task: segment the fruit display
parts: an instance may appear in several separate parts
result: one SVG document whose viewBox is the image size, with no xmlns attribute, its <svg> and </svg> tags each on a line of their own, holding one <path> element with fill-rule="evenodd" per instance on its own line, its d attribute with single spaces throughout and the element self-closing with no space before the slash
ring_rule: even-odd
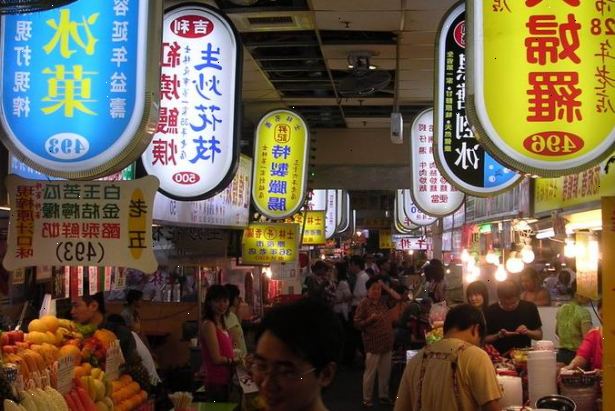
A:
<svg viewBox="0 0 615 411">
<path fill-rule="evenodd" d="M 3 362 L 11 368 L 16 376 L 11 383 L 0 375 L 0 394 L 3 401 L 1 405 L 5 411 L 132 411 L 144 406 L 149 396 L 140 384 L 128 374 L 122 376 L 116 381 L 111 381 L 104 370 L 108 348 L 117 343 L 116 335 L 108 330 L 84 327 L 80 328 L 70 320 L 59 319 L 54 316 L 47 315 L 28 323 L 28 332 L 16 331 L 8 331 L 0 334 L 0 344 Z"/>
<path fill-rule="evenodd" d="M 443 338 L 443 327 L 436 327 L 438 328 L 434 328 L 430 331 L 425 334 L 426 344 L 431 344 L 440 340 Z"/>
</svg>

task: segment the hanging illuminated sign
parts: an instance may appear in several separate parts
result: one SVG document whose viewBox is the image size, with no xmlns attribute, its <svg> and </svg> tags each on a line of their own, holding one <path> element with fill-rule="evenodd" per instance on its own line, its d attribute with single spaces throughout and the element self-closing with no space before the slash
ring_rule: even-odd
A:
<svg viewBox="0 0 615 411">
<path fill-rule="evenodd" d="M 287 222 L 290 223 L 294 223 L 298 224 L 302 240 L 301 245 L 321 245 L 326 243 L 325 224 L 326 218 L 324 210 L 317 211 L 313 210 L 308 210 L 296 214 L 289 218 Z"/>
<path fill-rule="evenodd" d="M 152 176 L 130 181 L 46 181 L 25 179 L 10 174 L 6 179 L 11 209 L 7 252 L 2 263 L 7 270 L 23 267 L 40 265 L 73 266 L 118 266 L 135 268 L 146 273 L 153 273 L 158 266 L 152 247 L 152 208 L 154 196 L 158 187 L 158 180 Z"/>
<path fill-rule="evenodd" d="M 96 178 L 120 170 L 137 158 L 149 143 L 158 119 L 159 73 L 161 0 L 135 0 L 130 3 L 89 0 L 81 0 L 66 6 L 36 13 L 3 16 L 1 20 L 0 59 L 1 86 L 2 94 L 0 111 L 1 139 L 13 154 L 28 165 L 46 174 L 66 178 Z"/>
<path fill-rule="evenodd" d="M 415 205 L 426 214 L 436 217 L 441 217 L 451 213 L 461 206 L 465 197 L 464 193 L 452 186 L 440 172 L 435 163 L 433 149 L 433 109 L 427 109 L 418 114 L 412 124 L 410 141 L 411 165 L 412 197 Z"/>
<path fill-rule="evenodd" d="M 325 231 L 325 235 L 327 239 L 331 238 L 336 232 L 337 224 L 337 190 L 331 189 L 326 190 L 326 197 L 327 205 L 326 203 Z"/>
<path fill-rule="evenodd" d="M 417 208 L 412 201 L 410 190 L 405 189 L 401 190 L 398 189 L 396 195 L 400 198 L 401 196 L 400 202 L 403 206 L 403 214 L 409 221 L 412 224 L 420 226 L 424 226 L 429 225 L 435 222 L 437 218 L 427 215 Z"/>
<path fill-rule="evenodd" d="M 436 55 L 436 83 L 434 121 L 434 157 L 440 171 L 450 184 L 467 194 L 484 197 L 509 189 L 520 181 L 521 175 L 512 171 L 495 160 L 479 143 L 471 129 L 466 116 L 465 102 L 466 80 L 465 23 L 465 3 L 459 3 L 450 10 L 441 23 L 438 39 Z"/>
<path fill-rule="evenodd" d="M 244 230 L 242 240 L 242 263 L 255 265 L 268 264 L 275 262 L 284 262 L 288 263 L 297 261 L 298 253 L 299 224 L 273 223 L 258 223 L 256 224 L 251 224 Z"/>
<path fill-rule="evenodd" d="M 562 1 L 530 0 L 515 2 L 501 2 L 497 7 L 482 0 L 468 1 L 468 31 L 470 43 L 468 61 L 468 115 L 482 144 L 503 162 L 520 171 L 546 177 L 553 177 L 575 173 L 601 161 L 615 149 L 615 93 L 609 73 L 615 72 L 612 38 L 614 31 L 613 12 L 610 8 L 593 1 L 568 0 Z"/>
<path fill-rule="evenodd" d="M 253 202 L 257 210 L 266 217 L 273 219 L 282 219 L 293 215 L 302 207 L 306 193 L 307 169 L 307 157 L 309 150 L 309 133 L 305 121 L 295 112 L 283 109 L 271 111 L 263 116 L 258 125 L 255 133 L 254 166 L 252 193 Z"/>
<path fill-rule="evenodd" d="M 415 231 L 419 226 L 411 222 L 409 218 L 405 215 L 403 210 L 404 208 L 403 197 L 399 196 L 396 196 L 394 207 L 394 219 L 393 217 L 394 224 L 394 228 L 400 233 L 405 234 L 409 234 Z"/>
<path fill-rule="evenodd" d="M 327 210 L 327 190 L 323 189 L 315 189 L 310 192 L 309 199 L 307 202 L 307 209 L 312 210 Z"/>
<path fill-rule="evenodd" d="M 238 36 L 231 22 L 217 10 L 203 5 L 188 5 L 170 8 L 164 15 L 160 82 L 161 98 L 160 117 L 155 134 L 141 158 L 146 172 L 159 178 L 161 192 L 167 196 L 181 201 L 206 199 L 213 196 L 230 184 L 238 164 L 240 123 L 239 106 L 241 101 L 242 51 L 238 41 Z"/>
<path fill-rule="evenodd" d="M 337 223 L 336 232 L 341 233 L 347 230 L 350 224 L 350 198 L 349 193 L 345 190 L 340 190 L 338 189 L 336 194 L 337 198 Z"/>
</svg>

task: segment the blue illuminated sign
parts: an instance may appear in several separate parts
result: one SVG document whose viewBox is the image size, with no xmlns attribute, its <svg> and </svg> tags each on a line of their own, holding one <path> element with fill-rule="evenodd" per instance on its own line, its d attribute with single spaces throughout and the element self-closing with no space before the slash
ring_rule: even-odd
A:
<svg viewBox="0 0 615 411">
<path fill-rule="evenodd" d="M 157 121 L 158 87 L 159 71 L 152 69 L 158 66 L 160 45 L 161 5 L 160 0 L 119 0 L 113 1 L 81 0 L 67 6 L 33 14 L 4 16 L 1 21 L 1 95 L 0 119 L 3 131 L 2 139 L 12 153 L 34 168 L 48 174 L 66 178 L 98 177 L 118 170 L 138 157 L 149 142 Z"/>
</svg>

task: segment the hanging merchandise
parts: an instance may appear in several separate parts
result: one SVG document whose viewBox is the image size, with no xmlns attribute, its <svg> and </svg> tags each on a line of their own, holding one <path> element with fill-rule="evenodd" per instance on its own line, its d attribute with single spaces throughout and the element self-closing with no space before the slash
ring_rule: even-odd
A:
<svg viewBox="0 0 615 411">
<path fill-rule="evenodd" d="M 82 0 L 66 6 L 36 13 L 3 16 L 0 22 L 1 31 L 0 70 L 3 80 L 0 116 L 2 131 L 0 137 L 11 153 L 33 168 L 47 174 L 59 177 L 80 179 L 101 177 L 122 169 L 137 158 L 149 143 L 158 119 L 159 81 L 160 31 L 162 0 L 135 0 L 127 7 L 122 7 L 115 2 Z"/>
<path fill-rule="evenodd" d="M 417 115 L 412 125 L 410 143 L 411 165 L 412 197 L 415 205 L 426 214 L 436 217 L 442 217 L 452 213 L 462 205 L 465 197 L 464 193 L 449 184 L 445 177 L 440 174 L 435 162 L 433 150 L 433 109 L 427 109 Z"/>
<path fill-rule="evenodd" d="M 296 213 L 303 205 L 306 194 L 307 168 L 308 163 L 307 158 L 309 150 L 309 131 L 303 118 L 298 113 L 285 109 L 272 111 L 264 115 L 259 122 L 255 132 L 254 155 L 254 167 L 252 189 L 252 199 L 257 210 L 263 215 L 274 220 L 286 218 Z"/>
<path fill-rule="evenodd" d="M 612 153 L 615 148 L 615 96 L 609 74 L 615 71 L 612 43 L 613 27 L 612 8 L 597 5 L 601 2 L 575 0 L 557 1 L 533 0 L 495 5 L 482 0 L 466 1 L 468 25 L 467 113 L 476 136 L 484 147 L 505 164 L 519 171 L 545 177 L 554 177 L 576 173 L 596 164 Z"/>
<path fill-rule="evenodd" d="M 184 201 L 210 198 L 227 187 L 233 178 L 239 161 L 240 115 L 242 71 L 242 50 L 235 27 L 219 10 L 203 5 L 190 4 L 168 8 L 164 15 L 160 81 L 161 97 L 160 117 L 154 137 L 140 159 L 146 172 L 160 178 L 160 191 L 173 199 Z"/>
<path fill-rule="evenodd" d="M 521 180 L 521 175 L 498 163 L 479 143 L 473 133 L 466 116 L 465 100 L 466 86 L 466 54 L 465 3 L 458 3 L 447 14 L 441 22 L 437 43 L 436 60 L 436 84 L 434 118 L 434 155 L 438 168 L 447 181 L 466 194 L 485 197 L 510 189 Z"/>
</svg>

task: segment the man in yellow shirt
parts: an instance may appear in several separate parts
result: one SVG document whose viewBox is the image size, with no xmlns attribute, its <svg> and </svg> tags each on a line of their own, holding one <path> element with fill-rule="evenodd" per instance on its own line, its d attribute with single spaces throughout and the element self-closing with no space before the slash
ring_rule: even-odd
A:
<svg viewBox="0 0 615 411">
<path fill-rule="evenodd" d="M 501 411 L 499 400 L 502 396 L 496 377 L 495 370 L 487 354 L 479 346 L 486 333 L 485 321 L 481 312 L 468 304 L 462 304 L 451 309 L 447 314 L 444 325 L 444 339 L 426 347 L 408 362 L 401 381 L 394 409 L 396 411 Z"/>
</svg>

